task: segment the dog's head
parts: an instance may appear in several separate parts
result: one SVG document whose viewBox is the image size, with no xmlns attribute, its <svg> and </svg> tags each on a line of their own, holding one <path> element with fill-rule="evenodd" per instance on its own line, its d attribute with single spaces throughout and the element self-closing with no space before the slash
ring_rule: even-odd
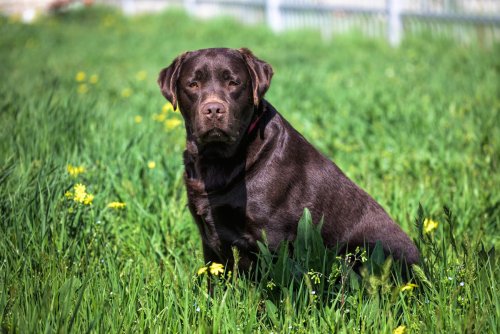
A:
<svg viewBox="0 0 500 334">
<path fill-rule="evenodd" d="M 185 120 L 188 141 L 192 141 L 201 149 L 211 149 L 224 155 L 229 155 L 233 152 L 247 132 L 264 95 L 269 87 L 273 72 L 271 66 L 255 57 L 248 49 L 240 49 L 212 48 L 183 53 L 174 60 L 171 65 L 161 71 L 158 80 L 162 93 L 172 104 L 174 109 L 179 108 Z"/>
</svg>

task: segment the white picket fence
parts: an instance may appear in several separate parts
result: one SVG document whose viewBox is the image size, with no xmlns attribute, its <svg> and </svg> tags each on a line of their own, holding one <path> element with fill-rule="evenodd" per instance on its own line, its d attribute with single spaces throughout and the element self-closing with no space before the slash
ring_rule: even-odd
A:
<svg viewBox="0 0 500 334">
<path fill-rule="evenodd" d="M 392 45 L 397 45 L 405 35 L 410 35 L 425 30 L 435 35 L 451 37 L 463 42 L 478 42 L 485 45 L 500 41 L 500 0 L 94 0 L 94 2 L 120 7 L 126 14 L 134 14 L 142 12 L 163 10 L 169 7 L 181 7 L 194 16 L 205 18 L 223 15 L 233 17 L 242 22 L 253 24 L 265 23 L 277 32 L 293 29 L 308 28 L 318 29 L 325 38 L 355 30 L 369 36 L 386 37 Z M 50 0 L 0 0 L 0 10 L 6 11 L 10 8 L 22 6 L 29 8 L 52 1 Z M 85 0 L 71 0 L 76 2 Z"/>
<path fill-rule="evenodd" d="M 500 41 L 500 0 L 334 0 L 102 0 L 99 2 L 118 4 L 128 14 L 172 6 L 182 6 L 192 15 L 206 18 L 223 15 L 233 17 L 240 21 L 253 24 L 266 23 L 276 32 L 301 28 L 318 28 L 326 38 L 353 30 L 357 30 L 368 36 L 387 37 L 391 44 L 398 45 L 405 34 L 411 34 L 426 30 L 433 34 L 453 37 L 463 42 L 479 41 L 482 45 Z"/>
</svg>

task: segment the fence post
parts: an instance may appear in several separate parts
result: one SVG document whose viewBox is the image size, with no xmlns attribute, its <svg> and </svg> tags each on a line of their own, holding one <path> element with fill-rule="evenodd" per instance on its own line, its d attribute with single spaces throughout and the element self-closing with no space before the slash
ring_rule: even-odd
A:
<svg viewBox="0 0 500 334">
<path fill-rule="evenodd" d="M 276 32 L 282 31 L 284 27 L 283 26 L 282 17 L 280 7 L 281 0 L 265 0 L 265 7 L 267 24 L 271 27 L 272 30 Z"/>
<path fill-rule="evenodd" d="M 121 3 L 122 8 L 123 12 L 127 15 L 131 15 L 135 14 L 136 10 L 135 4 L 133 0 L 122 0 Z"/>
<path fill-rule="evenodd" d="M 196 0 L 184 0 L 184 7 L 187 13 L 191 15 L 195 15 L 196 13 Z"/>
<path fill-rule="evenodd" d="M 402 22 L 400 0 L 387 0 L 388 25 L 388 33 L 389 41 L 392 46 L 396 46 L 400 43 L 403 31 Z"/>
</svg>

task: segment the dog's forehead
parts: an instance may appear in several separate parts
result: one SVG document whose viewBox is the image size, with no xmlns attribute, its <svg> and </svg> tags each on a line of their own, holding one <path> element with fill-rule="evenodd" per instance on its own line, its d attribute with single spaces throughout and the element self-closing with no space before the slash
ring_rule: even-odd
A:
<svg viewBox="0 0 500 334">
<path fill-rule="evenodd" d="M 241 54 L 237 50 L 220 48 L 214 48 L 212 49 L 204 49 L 190 52 L 184 63 L 183 70 L 190 72 L 199 70 L 206 71 L 229 70 L 233 72 L 246 72 L 246 65 Z"/>
</svg>

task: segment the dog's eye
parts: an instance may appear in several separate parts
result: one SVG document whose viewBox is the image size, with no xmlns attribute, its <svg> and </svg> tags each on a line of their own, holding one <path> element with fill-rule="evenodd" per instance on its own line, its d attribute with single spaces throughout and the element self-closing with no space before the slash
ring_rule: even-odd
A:
<svg viewBox="0 0 500 334">
<path fill-rule="evenodd" d="M 238 86 L 239 84 L 239 82 L 233 81 L 229 81 L 229 86 Z"/>
<path fill-rule="evenodd" d="M 187 85 L 191 88 L 198 88 L 198 83 L 196 82 L 191 82 Z"/>
</svg>

